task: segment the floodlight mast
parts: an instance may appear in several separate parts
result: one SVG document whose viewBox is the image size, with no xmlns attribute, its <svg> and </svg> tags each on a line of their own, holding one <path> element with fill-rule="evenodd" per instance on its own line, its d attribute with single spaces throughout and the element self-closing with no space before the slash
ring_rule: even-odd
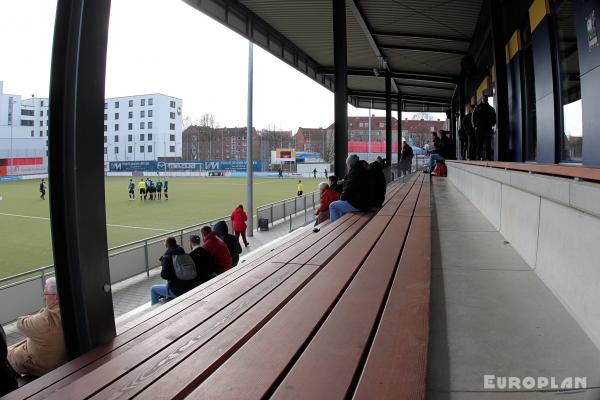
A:
<svg viewBox="0 0 600 400">
<path fill-rule="evenodd" d="M 246 156 L 247 166 L 246 170 L 247 174 L 247 197 L 246 206 L 248 215 L 247 232 L 247 236 L 252 237 L 253 235 L 253 218 L 254 214 L 253 203 L 253 175 L 252 152 L 252 140 L 253 110 L 253 43 L 249 41 L 248 77 L 248 94 L 247 117 L 247 143 Z"/>
</svg>

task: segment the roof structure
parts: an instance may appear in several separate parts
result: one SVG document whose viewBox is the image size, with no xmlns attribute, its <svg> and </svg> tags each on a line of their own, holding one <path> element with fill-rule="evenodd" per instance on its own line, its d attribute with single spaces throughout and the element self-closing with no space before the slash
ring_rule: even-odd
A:
<svg viewBox="0 0 600 400">
<path fill-rule="evenodd" d="M 451 101 L 461 70 L 461 61 L 469 50 L 481 11 L 483 0 L 346 0 L 347 61 L 349 102 L 357 107 L 385 109 L 385 77 L 388 73 L 392 78 L 392 94 L 395 101 L 399 92 L 402 97 L 404 111 L 445 111 Z M 332 2 L 325 0 L 184 0 L 189 4 L 234 30 L 327 88 L 333 91 L 333 23 Z"/>
</svg>

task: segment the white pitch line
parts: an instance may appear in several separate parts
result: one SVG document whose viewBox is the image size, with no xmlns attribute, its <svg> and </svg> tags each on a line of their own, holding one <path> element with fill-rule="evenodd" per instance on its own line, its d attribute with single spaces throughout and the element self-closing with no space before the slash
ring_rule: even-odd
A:
<svg viewBox="0 0 600 400">
<path fill-rule="evenodd" d="M 148 230 L 157 231 L 170 232 L 174 230 L 167 229 L 147 227 L 131 226 L 127 225 L 107 224 L 107 226 L 112 227 L 124 228 L 135 229 Z M 46 217 L 30 216 L 17 214 L 5 213 L 0 213 L 0 215 L 13 217 L 17 217 L 31 219 L 46 220 L 50 220 L 50 218 Z"/>
</svg>

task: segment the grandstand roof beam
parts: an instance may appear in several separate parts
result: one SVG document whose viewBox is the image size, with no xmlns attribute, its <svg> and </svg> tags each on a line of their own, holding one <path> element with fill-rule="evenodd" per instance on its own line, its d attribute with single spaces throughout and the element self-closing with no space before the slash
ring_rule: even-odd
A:
<svg viewBox="0 0 600 400">
<path fill-rule="evenodd" d="M 411 51 L 426 52 L 444 54 L 456 55 L 463 56 L 468 52 L 460 50 L 448 49 L 430 48 L 413 46 L 391 45 L 384 45 L 381 47 L 385 49 L 398 50 Z"/>
<path fill-rule="evenodd" d="M 460 77 L 449 75 L 425 74 L 417 72 L 401 71 L 390 71 L 389 73 L 393 79 L 402 79 L 418 81 L 432 82 L 452 84 L 457 84 Z M 387 73 L 376 69 L 360 68 L 347 68 L 347 75 L 382 77 L 384 77 Z M 316 72 L 323 75 L 333 75 L 333 67 L 320 67 Z"/>
<path fill-rule="evenodd" d="M 373 32 L 373 36 L 381 36 L 399 38 L 418 39 L 435 40 L 457 42 L 467 44 L 471 44 L 471 38 L 443 35 L 445 36 L 426 34 L 416 34 L 414 33 L 398 32 L 380 31 L 378 32 Z"/>
</svg>

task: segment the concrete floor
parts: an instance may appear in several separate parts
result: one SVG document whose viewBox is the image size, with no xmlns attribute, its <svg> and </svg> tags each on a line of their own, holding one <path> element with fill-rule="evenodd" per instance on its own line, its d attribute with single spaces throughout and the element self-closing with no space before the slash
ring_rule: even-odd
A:
<svg viewBox="0 0 600 400">
<path fill-rule="evenodd" d="M 504 238 L 466 198 L 446 178 L 433 178 L 434 216 L 432 226 L 432 273 L 430 335 L 428 365 L 427 398 L 435 400 L 458 399 L 542 399 L 557 398 L 574 399 L 600 399 L 600 352 L 563 306 Z M 587 377 L 588 390 L 557 393 L 557 391 L 519 392 L 494 392 L 484 388 L 484 374 L 502 377 L 556 377 L 559 383 L 566 377 Z"/>
</svg>

